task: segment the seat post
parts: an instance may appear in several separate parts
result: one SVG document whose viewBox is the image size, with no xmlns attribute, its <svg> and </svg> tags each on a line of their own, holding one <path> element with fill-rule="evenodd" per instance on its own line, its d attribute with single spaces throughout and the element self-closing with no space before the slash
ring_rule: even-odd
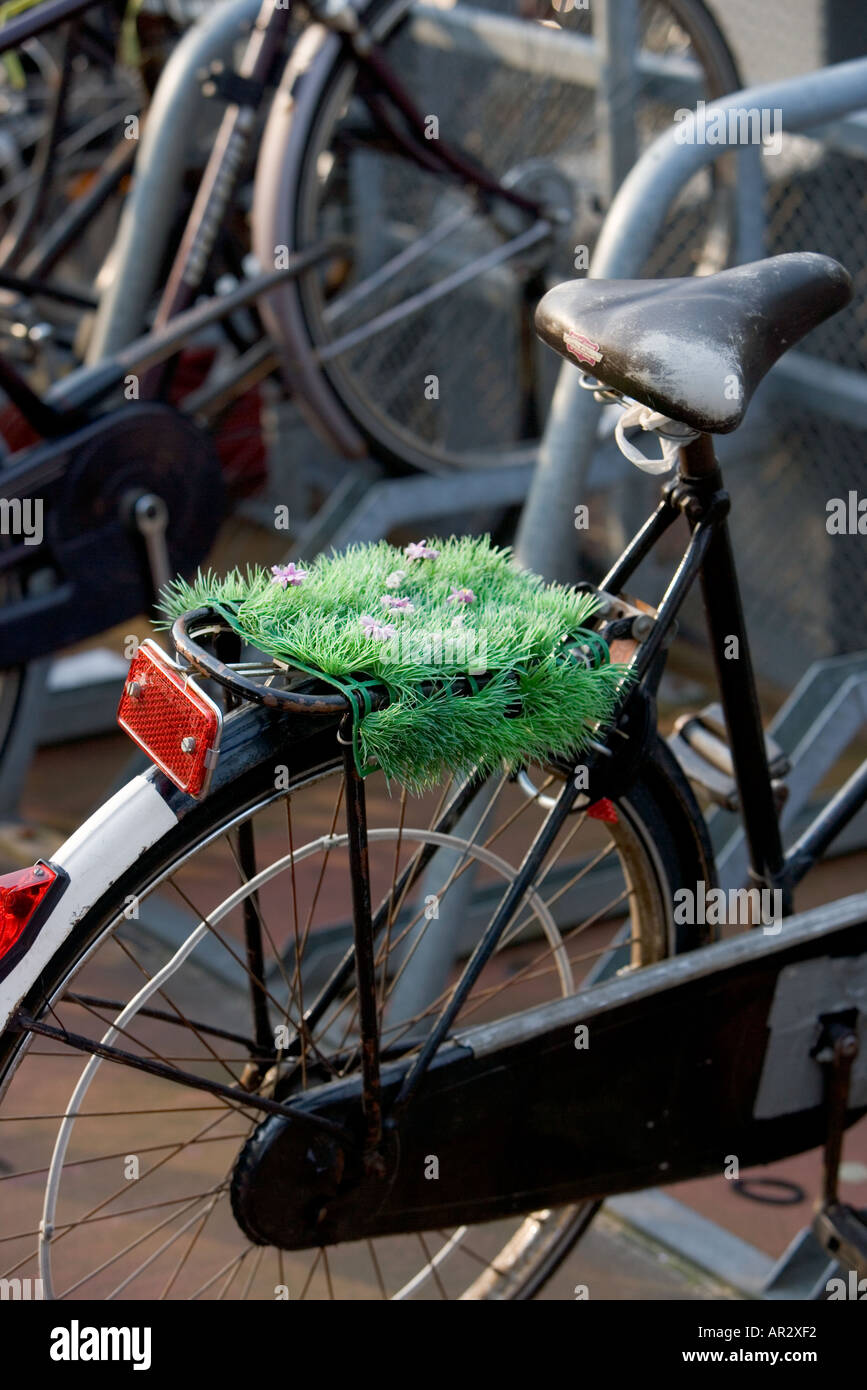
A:
<svg viewBox="0 0 867 1390">
<path fill-rule="evenodd" d="M 703 560 L 700 577 L 712 652 L 737 781 L 753 879 L 772 890 L 781 889 L 784 915 L 792 911 L 791 888 L 785 860 L 767 760 L 762 723 L 737 576 L 725 510 L 720 516 L 720 502 L 729 502 L 722 485 L 722 475 L 709 434 L 703 434 L 680 450 L 678 478 L 690 500 L 687 512 L 691 525 L 710 519 L 711 510 L 717 513 L 713 520 L 713 533 Z"/>
</svg>

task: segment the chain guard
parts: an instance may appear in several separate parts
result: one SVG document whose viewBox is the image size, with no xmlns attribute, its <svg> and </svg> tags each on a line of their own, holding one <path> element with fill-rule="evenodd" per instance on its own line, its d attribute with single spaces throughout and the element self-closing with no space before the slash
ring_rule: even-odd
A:
<svg viewBox="0 0 867 1390">
<path fill-rule="evenodd" d="M 484 1222 L 618 1193 L 719 1173 L 720 1154 L 736 1153 L 745 1169 L 772 1163 L 825 1142 L 829 1113 L 814 1049 L 820 1022 L 846 979 L 847 999 L 855 1000 L 867 979 L 864 908 L 858 896 L 793 917 L 778 937 L 750 931 L 505 1018 L 461 1032 L 440 1051 L 396 1127 L 388 1124 L 411 1058 L 382 1068 L 382 1101 L 385 1129 L 377 1166 L 362 1156 L 362 1084 L 359 1076 L 332 1081 L 298 1096 L 292 1116 L 270 1115 L 259 1124 L 240 1151 L 231 1180 L 231 1203 L 236 1222 L 252 1242 L 293 1250 Z M 840 1129 L 858 1121 L 867 1109 L 864 1072 L 839 1112 Z M 344 1145 L 327 1134 L 311 1134 L 309 1121 L 314 1115 L 340 1125 L 350 1136 Z M 588 1028 L 592 1046 L 576 1052 L 577 1026 Z M 436 1179 L 428 1174 L 431 1155 L 439 1159 Z"/>
</svg>

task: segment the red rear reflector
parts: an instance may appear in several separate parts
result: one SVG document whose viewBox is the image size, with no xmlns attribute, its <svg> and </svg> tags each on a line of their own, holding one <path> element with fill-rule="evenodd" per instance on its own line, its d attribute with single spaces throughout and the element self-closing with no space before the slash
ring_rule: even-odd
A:
<svg viewBox="0 0 867 1390">
<path fill-rule="evenodd" d="M 0 961 L 19 940 L 57 878 L 57 872 L 46 864 L 41 862 L 36 865 L 0 877 Z"/>
<path fill-rule="evenodd" d="M 618 823 L 619 817 L 616 809 L 612 801 L 607 798 L 603 798 L 592 804 L 588 809 L 586 813 L 588 817 L 601 820 L 608 823 Z"/>
<path fill-rule="evenodd" d="M 222 727 L 222 714 L 218 706 L 149 638 L 141 646 L 131 665 L 118 711 L 118 723 L 177 787 L 193 797 L 205 795 L 217 755 Z"/>
</svg>

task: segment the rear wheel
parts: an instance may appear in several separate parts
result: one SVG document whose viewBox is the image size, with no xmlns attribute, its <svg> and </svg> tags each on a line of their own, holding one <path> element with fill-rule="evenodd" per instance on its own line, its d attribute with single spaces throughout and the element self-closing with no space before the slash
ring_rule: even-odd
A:
<svg viewBox="0 0 867 1390">
<path fill-rule="evenodd" d="M 256 1094 L 286 1100 L 325 1080 L 354 1075 L 359 1065 L 354 980 L 328 985 L 349 943 L 350 906 L 341 766 L 330 763 L 292 778 L 288 791 L 275 791 L 273 766 L 242 812 L 232 806 L 232 783 L 211 796 L 110 887 L 48 967 L 25 1006 L 43 1022 L 167 1065 L 173 1075 L 156 1077 L 30 1034 L 6 1034 L 0 1042 L 0 1226 L 1 1278 L 40 1273 L 51 1298 L 202 1298 L 313 1298 L 528 1298 L 554 1270 L 588 1224 L 596 1207 L 590 1202 L 495 1222 L 289 1253 L 249 1243 L 233 1219 L 228 1192 L 237 1158 L 263 1114 L 249 1104 Z M 569 817 L 530 893 L 458 1017 L 461 1028 L 505 1016 L 583 987 L 618 935 L 625 939 L 626 963 L 635 969 L 697 942 L 673 937 L 671 902 L 676 886 L 710 874 L 692 823 L 673 809 L 688 795 L 660 746 L 645 775 L 616 806 L 616 819 L 605 823 L 579 812 Z M 380 776 L 369 779 L 371 884 L 384 915 L 377 942 L 382 1047 L 392 1055 L 411 1055 L 454 986 L 463 957 L 477 940 L 545 813 L 539 802 L 556 780 L 549 771 L 532 769 L 537 796 L 504 776 L 447 830 L 438 830 L 449 786 L 428 797 L 389 796 Z M 231 1097 L 192 1087 L 192 1078 L 231 1086 Z"/>
<path fill-rule="evenodd" d="M 365 21 L 425 120 L 432 151 L 439 139 L 464 152 L 489 174 L 542 206 L 539 218 L 499 199 L 483 198 L 455 179 L 421 169 L 365 102 L 365 77 L 338 47 L 331 62 L 321 55 L 308 72 L 310 41 L 300 44 L 270 118 L 259 206 L 270 210 L 257 227 L 256 251 L 265 265 L 279 244 L 296 251 L 331 236 L 345 236 L 351 245 L 343 271 L 315 271 L 271 295 L 264 310 L 276 339 L 284 344 L 308 400 L 314 373 L 379 456 L 424 469 L 495 466 L 532 460 L 556 380 L 556 364 L 534 338 L 532 311 L 546 289 L 587 269 L 577 249 L 592 251 L 610 194 L 602 177 L 606 146 L 592 76 L 591 13 L 568 4 L 494 0 L 448 10 L 417 9 L 405 0 L 389 0 L 366 11 Z M 647 0 L 638 7 L 642 60 L 659 78 L 638 91 L 614 91 L 608 118 L 616 128 L 627 110 L 633 156 L 670 123 L 676 108 L 738 88 L 737 70 L 719 31 L 698 0 Z M 731 240 L 732 206 L 727 180 L 714 171 L 697 176 L 678 212 L 678 248 L 655 274 L 690 274 L 692 250 L 704 246 L 706 269 L 722 267 Z M 659 74 L 694 73 L 696 88 L 665 87 Z M 528 245 L 519 242 L 542 226 L 547 217 L 548 231 Z M 308 84 L 319 84 L 314 104 Z"/>
</svg>

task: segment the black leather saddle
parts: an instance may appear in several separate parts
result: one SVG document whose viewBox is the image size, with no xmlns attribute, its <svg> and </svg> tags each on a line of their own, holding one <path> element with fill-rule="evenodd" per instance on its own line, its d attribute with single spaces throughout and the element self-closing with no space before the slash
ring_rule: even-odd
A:
<svg viewBox="0 0 867 1390">
<path fill-rule="evenodd" d="M 540 337 L 564 357 L 607 385 L 667 416 L 700 431 L 727 433 L 740 425 L 756 387 L 781 354 L 852 299 L 852 282 L 847 272 L 837 261 L 819 254 L 799 253 L 776 256 L 708 276 L 651 280 L 578 280 L 564 283 L 547 292 L 536 310 L 535 323 Z"/>
</svg>

